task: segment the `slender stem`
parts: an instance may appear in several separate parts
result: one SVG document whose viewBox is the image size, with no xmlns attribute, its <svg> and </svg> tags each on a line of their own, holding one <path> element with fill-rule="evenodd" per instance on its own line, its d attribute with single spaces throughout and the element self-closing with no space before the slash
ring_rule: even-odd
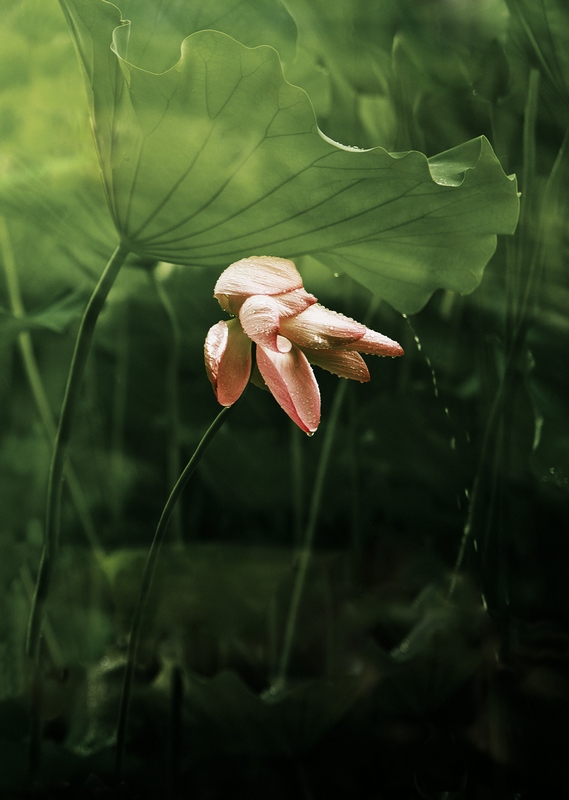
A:
<svg viewBox="0 0 569 800">
<path fill-rule="evenodd" d="M 199 464 L 207 447 L 221 427 L 236 404 L 221 410 L 204 435 L 171 492 L 161 514 L 147 558 L 142 576 L 140 589 L 132 620 L 127 652 L 127 657 L 122 687 L 117 727 L 115 774 L 117 781 L 121 778 L 131 691 L 142 622 L 158 559 L 168 526 L 177 503 L 188 482 Z"/>
<path fill-rule="evenodd" d="M 55 422 L 35 355 L 32 338 L 28 330 L 23 330 L 18 335 L 18 345 L 30 389 L 40 418 L 51 444 L 55 442 L 57 431 Z M 17 319 L 24 319 L 26 315 L 20 290 L 15 258 L 11 245 L 8 229 L 5 220 L 0 216 L 0 247 L 2 251 L 6 280 L 12 312 Z M 97 558 L 101 558 L 103 554 L 82 488 L 71 464 L 66 464 L 65 475 L 71 497 L 88 540 L 92 546 Z"/>
<path fill-rule="evenodd" d="M 78 333 L 71 363 L 57 431 L 55 439 L 48 483 L 46 514 L 43 549 L 37 577 L 28 626 L 26 646 L 26 654 L 37 664 L 39 657 L 43 613 L 59 542 L 59 529 L 61 498 L 65 463 L 74 415 L 79 397 L 81 384 L 96 323 L 109 292 L 128 253 L 120 244 L 111 257 L 93 292 L 85 310 Z"/>
<path fill-rule="evenodd" d="M 523 188 L 520 205 L 520 215 L 517 233 L 517 246 L 514 251 L 514 257 L 510 262 L 506 262 L 506 286 L 507 292 L 506 301 L 506 324 L 507 342 L 511 343 L 515 335 L 516 328 L 523 317 L 522 300 L 524 276 L 528 284 L 531 271 L 532 257 L 527 255 L 535 249 L 535 244 L 532 240 L 533 225 L 535 217 L 535 199 L 534 194 L 536 165 L 536 129 L 540 74 L 538 70 L 532 69 L 529 76 L 528 89 L 524 112 L 522 147 L 523 152 L 522 163 L 522 172 Z M 524 271 L 524 262 L 528 263 L 528 269 Z"/>
<path fill-rule="evenodd" d="M 536 241 L 530 264 L 528 277 L 525 284 L 521 305 L 521 311 L 519 317 L 518 326 L 515 333 L 518 344 L 525 336 L 525 328 L 528 323 L 530 314 L 529 309 L 531 304 L 535 312 L 538 282 L 541 277 L 543 269 L 544 251 L 548 244 L 548 228 L 551 223 L 551 210 L 549 206 L 552 199 L 557 180 L 564 160 L 569 142 L 569 125 L 565 131 L 563 139 L 547 181 L 544 192 L 538 217 L 538 225 L 536 235 Z"/>
<path fill-rule="evenodd" d="M 348 384 L 347 380 L 341 380 L 335 393 L 319 459 L 303 543 L 297 554 L 297 560 L 292 593 L 285 629 L 283 646 L 275 680 L 272 687 L 274 692 L 284 688 L 298 619 L 298 615 L 312 553 L 312 548 L 318 515 L 320 508 L 324 485 L 340 412 L 346 392 Z"/>
</svg>

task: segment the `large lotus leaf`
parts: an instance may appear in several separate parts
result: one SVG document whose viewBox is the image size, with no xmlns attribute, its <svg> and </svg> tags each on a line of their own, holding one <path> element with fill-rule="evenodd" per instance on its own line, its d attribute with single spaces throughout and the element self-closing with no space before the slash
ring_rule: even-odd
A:
<svg viewBox="0 0 569 800">
<path fill-rule="evenodd" d="M 464 293 L 474 290 L 495 247 L 497 233 L 512 233 L 518 218 L 516 183 L 503 172 L 488 142 L 483 137 L 429 160 L 418 152 L 390 154 L 379 148 L 363 151 L 335 144 L 319 133 L 307 94 L 285 82 L 277 53 L 269 46 L 250 49 L 219 31 L 201 31 L 184 39 L 180 61 L 168 71 L 158 75 L 127 62 L 124 55 L 131 24 L 120 21 L 119 10 L 108 3 L 62 0 L 90 89 L 95 136 L 110 209 L 124 245 L 138 254 L 184 264 L 224 268 L 229 262 L 254 253 L 270 253 L 293 259 L 310 253 L 332 269 L 345 271 L 399 309 L 408 312 L 418 310 L 438 286 Z"/>
</svg>

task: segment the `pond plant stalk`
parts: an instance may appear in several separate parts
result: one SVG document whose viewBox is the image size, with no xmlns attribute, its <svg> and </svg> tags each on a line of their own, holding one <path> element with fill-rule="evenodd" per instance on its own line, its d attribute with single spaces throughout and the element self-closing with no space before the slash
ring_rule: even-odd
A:
<svg viewBox="0 0 569 800">
<path fill-rule="evenodd" d="M 199 464 L 208 446 L 222 426 L 236 404 L 222 408 L 203 436 L 172 490 L 162 511 L 145 563 L 139 593 L 133 615 L 128 643 L 126 662 L 121 692 L 117 726 L 115 769 L 115 778 L 117 782 L 121 780 L 132 684 L 136 662 L 142 622 L 156 567 L 167 529 L 182 493 Z"/>
<path fill-rule="evenodd" d="M 53 448 L 48 482 L 45 525 L 42 550 L 29 617 L 26 642 L 26 655 L 35 666 L 39 665 L 43 617 L 59 545 L 61 500 L 67 451 L 84 373 L 97 320 L 117 276 L 129 252 L 127 248 L 119 244 L 107 264 L 91 296 L 83 314 L 76 340 Z M 30 747 L 30 763 L 33 771 L 39 762 L 41 729 L 39 722 L 40 695 L 35 690 L 31 713 L 32 725 Z M 39 680 L 36 674 L 34 682 Z"/>
</svg>

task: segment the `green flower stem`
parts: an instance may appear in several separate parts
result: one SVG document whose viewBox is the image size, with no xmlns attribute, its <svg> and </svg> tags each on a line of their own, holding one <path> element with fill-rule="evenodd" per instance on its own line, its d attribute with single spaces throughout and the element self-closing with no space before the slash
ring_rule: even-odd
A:
<svg viewBox="0 0 569 800">
<path fill-rule="evenodd" d="M 51 444 L 55 442 L 57 430 L 45 388 L 34 352 L 32 337 L 27 329 L 18 333 L 18 344 L 28 383 L 40 418 Z M 12 312 L 17 319 L 24 319 L 26 315 L 21 295 L 16 264 L 5 219 L 0 216 L 0 248 L 2 252 L 8 292 Z M 99 542 L 94 524 L 86 502 L 82 488 L 73 468 L 69 463 L 64 471 L 70 494 L 86 536 L 99 560 L 104 554 Z"/>
<path fill-rule="evenodd" d="M 109 292 L 128 253 L 127 249 L 119 245 L 111 257 L 93 292 L 85 310 L 80 326 L 70 367 L 58 428 L 56 433 L 49 476 L 43 549 L 37 577 L 28 626 L 26 645 L 26 654 L 36 664 L 39 660 L 42 623 L 44 609 L 59 542 L 59 529 L 61 498 L 66 457 L 74 415 L 79 397 L 82 380 L 96 323 Z"/>
<path fill-rule="evenodd" d="M 312 555 L 312 549 L 318 516 L 320 509 L 324 485 L 329 463 L 341 408 L 346 394 L 348 384 L 348 380 L 341 380 L 335 393 L 331 411 L 326 427 L 325 435 L 320 454 L 302 546 L 297 553 L 296 567 L 290 604 L 285 627 L 283 645 L 275 679 L 272 683 L 272 690 L 277 692 L 285 688 L 287 675 L 303 592 Z"/>
<path fill-rule="evenodd" d="M 177 503 L 188 482 L 199 464 L 207 447 L 221 427 L 236 404 L 221 410 L 202 438 L 171 492 L 161 514 L 147 558 L 142 576 L 140 589 L 132 620 L 128 646 L 126 663 L 121 694 L 117 728 L 115 776 L 118 781 L 121 777 L 127 725 L 133 676 L 135 667 L 141 627 L 145 609 L 160 552 L 168 526 Z"/>
</svg>

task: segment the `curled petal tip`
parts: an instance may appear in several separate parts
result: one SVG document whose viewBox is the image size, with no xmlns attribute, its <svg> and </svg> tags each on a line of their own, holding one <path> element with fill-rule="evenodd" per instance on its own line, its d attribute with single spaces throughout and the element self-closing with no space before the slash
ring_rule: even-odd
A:
<svg viewBox="0 0 569 800">
<path fill-rule="evenodd" d="M 350 345 L 346 349 L 355 349 L 359 352 L 371 355 L 389 356 L 395 357 L 404 355 L 404 351 L 399 343 L 380 333 L 367 328 L 365 335 L 350 348 Z"/>
</svg>

